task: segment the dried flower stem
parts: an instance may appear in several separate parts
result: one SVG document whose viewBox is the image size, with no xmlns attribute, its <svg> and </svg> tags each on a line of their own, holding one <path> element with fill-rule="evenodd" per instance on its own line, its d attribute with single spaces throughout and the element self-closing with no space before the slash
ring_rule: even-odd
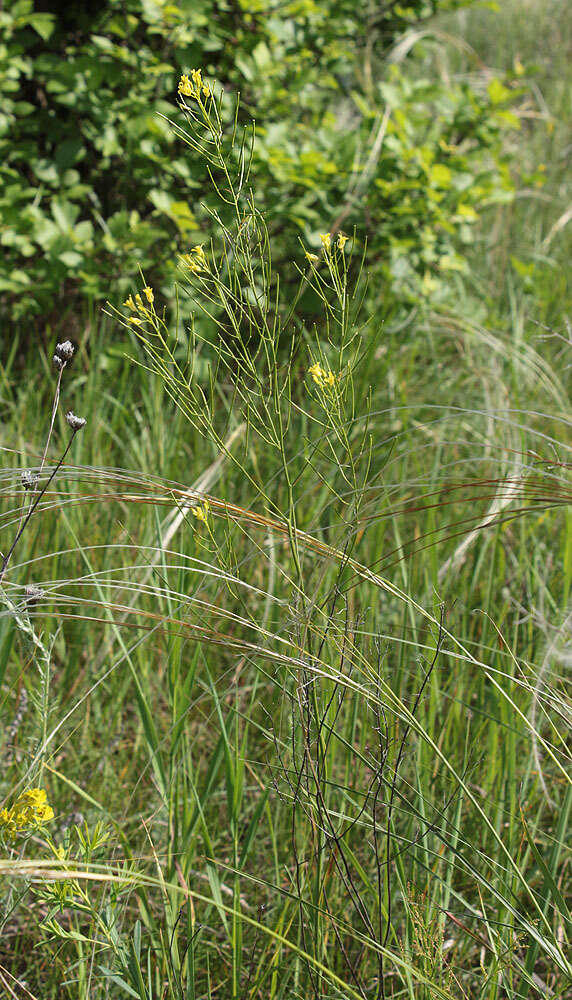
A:
<svg viewBox="0 0 572 1000">
<path fill-rule="evenodd" d="M 46 442 L 42 456 L 40 466 L 37 475 L 41 475 L 45 462 L 53 430 L 60 394 L 61 381 L 65 362 L 63 362 L 61 367 L 58 372 L 58 377 L 52 410 L 51 421 Z M 27 515 L 23 506 L 18 529 L 17 537 L 19 537 L 20 530 Z M 28 514 L 34 501 L 33 496 L 36 490 L 36 484 L 31 485 L 31 493 L 29 503 Z M 0 573 L 0 581 L 1 581 L 3 573 Z"/>
<path fill-rule="evenodd" d="M 45 484 L 39 492 L 18 530 L 10 548 L 3 560 L 0 570 L 0 584 L 2 583 L 9 561 L 20 538 L 37 506 L 62 465 L 70 449 L 77 430 L 73 429 L 72 434 L 64 451 Z"/>
<path fill-rule="evenodd" d="M 46 457 L 54 427 L 55 419 L 60 396 L 61 382 L 65 363 L 59 371 L 52 410 L 51 421 L 49 430 L 40 465 L 39 471 L 40 475 L 45 464 Z"/>
</svg>

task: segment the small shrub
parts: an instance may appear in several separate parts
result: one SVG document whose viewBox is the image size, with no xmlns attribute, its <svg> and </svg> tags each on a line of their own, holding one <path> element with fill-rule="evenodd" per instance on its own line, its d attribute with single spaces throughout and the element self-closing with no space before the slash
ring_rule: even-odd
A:
<svg viewBox="0 0 572 1000">
<path fill-rule="evenodd" d="M 0 298 L 5 316 L 16 320 L 35 315 L 46 320 L 86 298 L 99 304 L 110 294 L 126 295 L 140 267 L 152 283 L 171 289 L 173 253 L 209 239 L 213 232 L 209 210 L 215 205 L 204 164 L 190 164 L 178 133 L 170 127 L 178 78 L 197 64 L 229 90 L 242 91 L 243 120 L 256 119 L 257 200 L 266 217 L 278 264 L 291 260 L 299 238 L 314 246 L 322 229 L 358 231 L 368 242 L 368 263 L 375 275 L 376 302 L 387 312 L 423 297 L 443 298 L 465 266 L 464 247 L 473 240 L 474 223 L 485 206 L 510 196 L 510 178 L 499 148 L 502 131 L 517 122 L 506 113 L 513 95 L 502 81 L 493 80 L 487 88 L 437 78 L 432 63 L 430 33 L 405 34 L 451 2 L 387 3 L 377 12 L 345 0 L 257 3 L 150 4 L 139 0 L 109 0 L 96 10 L 64 7 L 58 13 L 38 11 L 30 0 L 15 0 L 0 13 L 3 43 L 0 47 L 0 211 L 3 217 Z M 410 67 L 409 51 L 427 60 L 426 73 Z M 295 283 L 297 277 L 284 268 L 284 280 Z"/>
</svg>

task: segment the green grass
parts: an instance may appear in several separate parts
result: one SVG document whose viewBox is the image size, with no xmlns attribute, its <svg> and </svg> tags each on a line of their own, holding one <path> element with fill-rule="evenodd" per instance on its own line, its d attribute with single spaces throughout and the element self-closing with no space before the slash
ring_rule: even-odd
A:
<svg viewBox="0 0 572 1000">
<path fill-rule="evenodd" d="M 69 441 L 66 409 L 89 418 L 19 541 L 4 576 L 0 644 L 5 804 L 24 787 L 45 786 L 57 816 L 44 829 L 5 847 L 0 977 L 6 995 L 49 997 L 232 998 L 511 998 L 570 995 L 570 776 L 570 587 L 572 579 L 568 358 L 558 335 L 545 339 L 533 319 L 565 332 L 568 300 L 563 293 L 566 225 L 542 248 L 566 199 L 562 166 L 567 65 L 554 74 L 537 41 L 556 29 L 542 3 L 526 18 L 511 18 L 508 3 L 500 16 L 477 10 L 444 23 L 462 29 L 483 62 L 452 63 L 455 72 L 537 61 L 537 111 L 513 140 L 518 162 L 537 163 L 547 120 L 554 120 L 542 200 L 524 195 L 483 226 L 475 253 L 474 294 L 487 302 L 490 324 L 435 312 L 401 331 L 377 329 L 360 315 L 340 251 L 313 273 L 300 251 L 299 267 L 319 288 L 325 319 L 318 338 L 295 313 L 275 309 L 276 286 L 262 220 L 254 212 L 208 252 L 210 275 L 190 275 L 196 320 L 190 379 L 182 323 L 178 343 L 155 311 L 142 329 L 108 316 L 84 328 L 73 363 L 66 371 L 43 483 Z M 16 341 L 0 372 L 2 416 L 1 551 L 7 552 L 28 502 L 18 470 L 40 465 L 56 382 L 49 356 L 21 357 Z M 214 310 L 228 334 L 214 347 L 202 339 L 201 309 Z M 315 384 L 307 372 L 313 362 L 344 376 L 331 390 Z M 210 499 L 206 522 L 192 515 L 203 495 Z M 510 256 L 535 265 L 529 276 L 515 270 Z M 42 587 L 39 601 L 26 601 L 25 585 Z M 284 354 L 285 335 L 293 330 L 295 350 Z"/>
</svg>

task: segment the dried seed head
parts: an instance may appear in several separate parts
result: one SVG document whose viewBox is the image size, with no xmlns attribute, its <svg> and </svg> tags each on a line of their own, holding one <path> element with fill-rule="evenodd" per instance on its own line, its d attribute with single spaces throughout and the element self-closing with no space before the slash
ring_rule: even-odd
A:
<svg viewBox="0 0 572 1000">
<path fill-rule="evenodd" d="M 55 368 L 60 371 L 65 367 L 66 361 L 62 359 L 58 354 L 54 354 L 53 359 L 53 363 Z"/>
<path fill-rule="evenodd" d="M 38 475 L 30 470 L 24 470 L 21 475 L 21 479 L 22 485 L 25 490 L 34 490 L 38 483 L 39 479 Z"/>
<path fill-rule="evenodd" d="M 74 432 L 78 431 L 85 426 L 86 422 L 86 418 L 81 417 L 77 416 L 70 410 L 66 415 L 66 419 L 69 425 Z"/>
<path fill-rule="evenodd" d="M 28 605 L 32 606 L 38 603 L 45 594 L 45 591 L 41 588 L 31 585 L 27 585 L 25 588 L 25 600 Z"/>
<path fill-rule="evenodd" d="M 71 341 L 67 340 L 57 344 L 56 347 L 55 354 L 64 361 L 69 361 L 73 356 L 75 350 L 73 345 Z"/>
</svg>

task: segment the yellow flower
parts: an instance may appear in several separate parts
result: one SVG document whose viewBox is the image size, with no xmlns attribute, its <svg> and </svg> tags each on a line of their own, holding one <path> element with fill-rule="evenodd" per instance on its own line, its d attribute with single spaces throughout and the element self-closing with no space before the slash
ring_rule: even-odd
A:
<svg viewBox="0 0 572 1000">
<path fill-rule="evenodd" d="M 138 317 L 129 317 L 128 322 L 132 324 L 137 326 L 141 326 L 143 325 L 143 321 Z"/>
<path fill-rule="evenodd" d="M 332 388 L 335 384 L 336 380 L 334 373 L 330 370 L 326 370 L 318 363 L 316 363 L 309 368 L 308 373 L 316 384 L 322 389 L 326 387 Z"/>
<path fill-rule="evenodd" d="M 324 382 L 325 374 L 324 369 L 317 363 L 309 368 L 308 373 L 312 378 L 317 385 L 323 386 Z"/>
<path fill-rule="evenodd" d="M 348 237 L 340 233 L 338 236 L 337 242 L 337 246 L 339 250 L 343 251 L 344 248 L 347 241 L 348 241 Z"/>
<path fill-rule="evenodd" d="M 194 96 L 194 90 L 192 85 L 187 74 L 183 74 L 179 82 L 178 87 L 178 91 L 180 95 L 185 96 Z"/>
<path fill-rule="evenodd" d="M 190 253 L 183 255 L 181 259 L 188 267 L 192 273 L 198 273 L 207 268 L 207 260 L 201 245 L 197 245 L 191 249 Z"/>
<path fill-rule="evenodd" d="M 140 294 L 136 294 L 135 299 L 136 305 L 138 309 L 143 309 L 143 303 Z"/>
<path fill-rule="evenodd" d="M 202 503 L 192 508 L 192 512 L 195 517 L 202 522 L 206 524 L 209 510 L 209 505 L 208 500 L 205 499 Z"/>
<path fill-rule="evenodd" d="M 0 827 L 8 838 L 12 838 L 16 833 L 18 829 L 13 811 L 13 809 L 9 810 L 3 808 L 0 812 Z"/>
<path fill-rule="evenodd" d="M 143 289 L 143 293 L 144 293 L 146 297 L 148 302 L 152 304 L 154 301 L 154 294 L 152 288 L 146 285 Z"/>
<path fill-rule="evenodd" d="M 16 802 L 14 807 L 22 821 L 30 824 L 37 825 L 48 821 L 52 819 L 54 815 L 53 809 L 49 805 L 47 801 L 47 794 L 45 790 L 36 787 L 21 793 Z"/>
<path fill-rule="evenodd" d="M 19 832 L 33 829 L 51 820 L 54 816 L 54 811 L 48 803 L 45 790 L 35 787 L 21 793 L 14 804 L 10 809 L 3 808 L 0 812 L 0 826 L 8 837 L 12 838 Z"/>
<path fill-rule="evenodd" d="M 189 256 L 191 255 L 187 255 L 183 258 L 189 269 L 192 273 L 198 273 L 203 270 L 202 266 L 196 262 L 197 261 Z"/>
<path fill-rule="evenodd" d="M 319 261 L 319 256 L 313 253 L 305 251 L 305 256 L 310 263 L 315 263 Z"/>
<path fill-rule="evenodd" d="M 323 247 L 325 251 L 330 251 L 331 247 L 331 237 L 330 233 L 320 234 L 320 239 Z"/>
<path fill-rule="evenodd" d="M 136 310 L 136 306 L 132 296 L 133 295 L 129 295 L 129 296 L 125 302 L 124 301 L 124 306 L 132 310 Z"/>
<path fill-rule="evenodd" d="M 197 258 L 201 260 L 202 262 L 206 262 L 206 258 L 203 250 L 201 245 L 197 245 L 191 249 L 191 253 L 195 254 Z"/>
<path fill-rule="evenodd" d="M 207 97 L 211 96 L 211 89 L 208 83 L 202 80 L 202 71 L 199 69 L 193 69 L 191 72 L 191 78 L 185 74 L 182 75 L 178 85 L 178 91 L 180 95 L 192 97 L 200 101 L 201 95 Z"/>
</svg>

